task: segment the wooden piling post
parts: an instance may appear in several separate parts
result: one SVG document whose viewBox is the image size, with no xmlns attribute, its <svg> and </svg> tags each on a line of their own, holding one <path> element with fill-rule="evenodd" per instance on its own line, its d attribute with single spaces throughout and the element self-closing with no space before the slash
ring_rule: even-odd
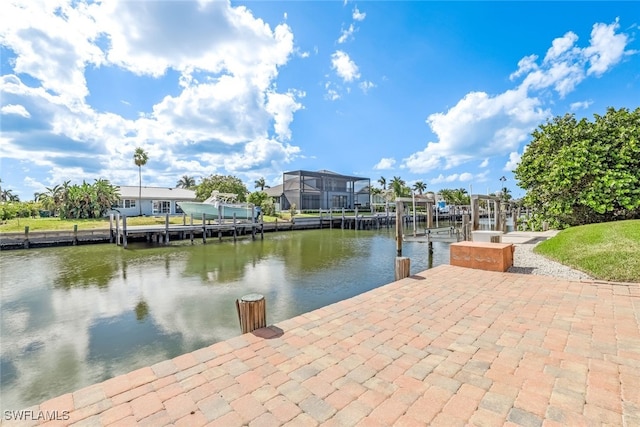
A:
<svg viewBox="0 0 640 427">
<path fill-rule="evenodd" d="M 495 201 L 494 199 L 494 215 L 495 219 L 494 224 L 494 231 L 500 231 L 502 230 L 501 219 L 501 208 L 500 201 L 496 199 Z"/>
<path fill-rule="evenodd" d="M 462 239 L 465 241 L 471 240 L 470 235 L 469 224 L 470 218 L 468 214 L 463 214 L 462 217 Z"/>
<path fill-rule="evenodd" d="M 29 241 L 29 226 L 25 226 L 24 232 L 25 234 L 25 239 L 23 243 L 24 248 L 27 249 L 28 249 L 30 244 Z"/>
<path fill-rule="evenodd" d="M 72 245 L 77 245 L 78 241 L 77 237 L 78 225 L 76 224 L 74 224 L 73 231 L 73 240 Z"/>
<path fill-rule="evenodd" d="M 170 239 L 169 232 L 169 228 L 170 220 L 169 215 L 167 212 L 165 219 L 165 237 L 164 242 L 165 244 L 169 244 Z"/>
<path fill-rule="evenodd" d="M 278 229 L 278 219 L 276 216 L 275 221 L 275 230 L 277 233 Z"/>
<path fill-rule="evenodd" d="M 207 230 L 206 229 L 205 215 L 203 212 L 202 217 L 202 238 L 203 244 L 206 243 L 206 234 Z"/>
<path fill-rule="evenodd" d="M 395 258 L 395 281 L 400 280 L 410 276 L 410 258 L 399 256 Z"/>
<path fill-rule="evenodd" d="M 332 217 L 332 210 L 330 207 L 329 212 L 329 221 L 330 229 L 332 229 L 333 220 Z"/>
<path fill-rule="evenodd" d="M 396 245 L 397 255 L 399 258 L 402 254 L 403 227 L 402 219 L 402 215 L 403 207 L 402 202 L 397 201 L 396 204 Z"/>
<path fill-rule="evenodd" d="M 342 211 L 341 228 L 342 229 L 346 228 L 345 227 L 345 210 L 343 206 Z"/>
<path fill-rule="evenodd" d="M 237 241 L 237 231 L 236 218 L 236 214 L 234 211 L 233 216 L 233 238 L 234 242 Z M 253 214 L 253 210 L 252 208 L 252 212 Z"/>
<path fill-rule="evenodd" d="M 110 239 L 110 243 L 114 243 L 113 226 L 114 215 L 112 212 L 109 217 L 109 221 Z"/>
<path fill-rule="evenodd" d="M 479 205 L 479 200 L 477 196 L 471 196 L 471 203 L 472 217 L 473 217 L 472 221 L 471 231 L 474 231 L 479 229 L 480 218 Z"/>
<path fill-rule="evenodd" d="M 127 229 L 126 214 L 122 219 L 123 224 L 122 224 L 123 244 L 123 248 L 126 249 L 127 247 Z"/>
<path fill-rule="evenodd" d="M 116 217 L 116 229 L 115 242 L 118 247 L 120 244 L 120 214 L 117 214 Z"/>
<path fill-rule="evenodd" d="M 244 334 L 248 333 L 260 328 L 266 327 L 266 302 L 264 296 L 260 294 L 254 293 L 243 296 L 240 300 L 236 300 L 236 305 L 241 332 Z"/>
</svg>

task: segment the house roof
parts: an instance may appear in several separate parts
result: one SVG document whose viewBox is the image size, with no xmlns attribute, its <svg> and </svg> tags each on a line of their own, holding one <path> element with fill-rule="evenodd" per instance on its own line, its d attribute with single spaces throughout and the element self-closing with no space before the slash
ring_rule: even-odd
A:
<svg viewBox="0 0 640 427">
<path fill-rule="evenodd" d="M 195 200 L 196 198 L 195 191 L 186 189 L 178 188 L 156 187 L 149 187 L 143 186 L 141 189 L 141 193 L 142 199 L 171 200 Z M 119 191 L 122 199 L 138 199 L 139 193 L 139 186 L 120 186 Z"/>
<path fill-rule="evenodd" d="M 284 185 L 280 184 L 272 187 L 266 188 L 265 187 L 264 191 L 268 196 L 273 197 L 278 197 L 282 195 L 283 193 L 283 186 Z"/>
</svg>

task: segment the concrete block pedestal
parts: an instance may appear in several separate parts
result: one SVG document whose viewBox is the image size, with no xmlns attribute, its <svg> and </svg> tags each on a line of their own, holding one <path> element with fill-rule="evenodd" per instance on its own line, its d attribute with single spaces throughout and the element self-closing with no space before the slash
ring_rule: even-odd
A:
<svg viewBox="0 0 640 427">
<path fill-rule="evenodd" d="M 513 265 L 513 254 L 515 247 L 509 243 L 500 243 L 478 242 L 464 241 L 450 244 L 450 265 L 483 270 L 505 272 Z"/>
</svg>

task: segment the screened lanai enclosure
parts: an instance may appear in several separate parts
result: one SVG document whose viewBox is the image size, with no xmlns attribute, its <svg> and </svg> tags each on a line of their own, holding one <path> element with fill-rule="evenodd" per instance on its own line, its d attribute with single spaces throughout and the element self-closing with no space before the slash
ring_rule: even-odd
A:
<svg viewBox="0 0 640 427">
<path fill-rule="evenodd" d="M 299 210 L 338 209 L 342 208 L 349 209 L 362 208 L 370 209 L 370 178 L 347 176 L 324 170 L 315 172 L 299 170 L 284 173 L 282 194 L 280 198 L 280 209 L 290 209 L 293 204 Z"/>
</svg>

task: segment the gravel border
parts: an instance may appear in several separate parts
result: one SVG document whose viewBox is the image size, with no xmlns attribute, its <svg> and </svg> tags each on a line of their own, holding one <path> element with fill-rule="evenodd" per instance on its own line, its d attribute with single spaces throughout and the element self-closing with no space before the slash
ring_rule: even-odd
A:
<svg viewBox="0 0 640 427">
<path fill-rule="evenodd" d="M 551 276 L 559 278 L 574 280 L 587 279 L 593 279 L 587 274 L 546 258 L 533 252 L 533 248 L 540 242 L 533 244 L 521 243 L 523 244 L 514 244 L 515 248 L 514 257 L 514 266 L 508 269 L 508 272 L 523 274 L 530 274 Z"/>
</svg>

